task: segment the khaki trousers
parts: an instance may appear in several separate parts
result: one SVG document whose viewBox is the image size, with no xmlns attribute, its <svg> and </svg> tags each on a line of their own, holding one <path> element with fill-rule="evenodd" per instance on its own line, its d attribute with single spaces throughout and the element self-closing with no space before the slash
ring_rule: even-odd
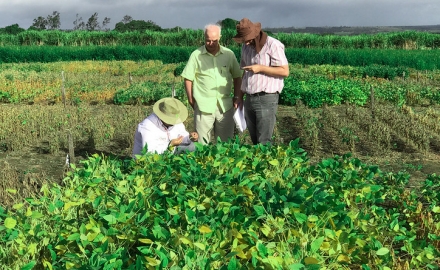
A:
<svg viewBox="0 0 440 270">
<path fill-rule="evenodd" d="M 234 134 L 235 123 L 233 119 L 234 109 L 233 107 L 229 110 L 223 113 L 217 106 L 215 113 L 209 113 L 201 112 L 195 103 L 194 110 L 194 125 L 199 137 L 198 142 L 202 144 L 207 144 L 211 142 L 216 143 L 218 137 L 222 141 L 226 141 L 233 138 Z M 212 133 L 214 133 L 214 138 L 212 138 Z"/>
</svg>

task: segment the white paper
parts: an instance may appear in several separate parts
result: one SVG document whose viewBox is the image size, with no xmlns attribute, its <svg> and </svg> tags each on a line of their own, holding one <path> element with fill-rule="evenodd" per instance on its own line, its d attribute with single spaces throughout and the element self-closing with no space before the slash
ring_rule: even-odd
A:
<svg viewBox="0 0 440 270">
<path fill-rule="evenodd" d="M 245 132 L 243 131 L 246 130 L 247 127 L 244 115 L 244 105 L 240 110 L 240 107 L 237 108 L 233 116 L 234 120 L 236 124 L 237 129 L 241 132 Z"/>
</svg>

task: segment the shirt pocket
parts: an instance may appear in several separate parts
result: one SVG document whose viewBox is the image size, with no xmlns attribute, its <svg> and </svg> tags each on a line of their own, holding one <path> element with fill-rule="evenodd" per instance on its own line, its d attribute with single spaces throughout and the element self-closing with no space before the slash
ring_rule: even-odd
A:
<svg viewBox="0 0 440 270">
<path fill-rule="evenodd" d="M 227 79 L 229 79 L 231 75 L 228 67 L 226 66 L 222 66 L 220 69 L 221 76 Z"/>
</svg>

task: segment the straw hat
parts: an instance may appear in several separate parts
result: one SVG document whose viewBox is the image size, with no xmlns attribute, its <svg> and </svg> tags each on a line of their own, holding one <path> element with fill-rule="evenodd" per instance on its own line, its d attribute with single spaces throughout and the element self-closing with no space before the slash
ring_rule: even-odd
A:
<svg viewBox="0 0 440 270">
<path fill-rule="evenodd" d="M 243 43 L 246 41 L 254 39 L 258 36 L 261 30 L 261 23 L 257 22 L 258 23 L 252 23 L 249 19 L 245 18 L 243 18 L 236 26 L 237 34 L 232 39 L 238 43 Z"/>
<path fill-rule="evenodd" d="M 180 101 L 174 98 L 164 98 L 159 100 L 154 104 L 153 108 L 153 112 L 158 116 L 160 120 L 167 124 L 172 125 L 178 124 L 183 122 L 187 119 L 188 115 L 188 111 L 185 105 Z"/>
</svg>

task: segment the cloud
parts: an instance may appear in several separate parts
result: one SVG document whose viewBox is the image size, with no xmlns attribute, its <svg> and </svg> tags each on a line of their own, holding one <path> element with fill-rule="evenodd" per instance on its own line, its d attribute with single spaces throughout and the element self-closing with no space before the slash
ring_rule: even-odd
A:
<svg viewBox="0 0 440 270">
<path fill-rule="evenodd" d="M 60 12 L 62 29 L 71 29 L 77 13 L 86 22 L 96 11 L 100 22 L 106 17 L 111 19 L 109 27 L 113 28 L 116 23 L 121 21 L 126 14 L 137 20 L 151 20 L 163 28 L 177 27 L 200 29 L 206 24 L 216 22 L 225 18 L 232 18 L 238 20 L 244 17 L 261 22 L 263 27 L 282 27 L 331 26 L 385 26 L 438 24 L 438 15 L 440 11 L 438 0 L 300 0 L 225 0 L 221 1 L 215 0 L 89 0 L 70 1 L 49 0 L 2 0 L 0 4 L 0 28 L 16 23 L 27 29 L 38 16 L 46 17 L 54 11 Z"/>
</svg>

